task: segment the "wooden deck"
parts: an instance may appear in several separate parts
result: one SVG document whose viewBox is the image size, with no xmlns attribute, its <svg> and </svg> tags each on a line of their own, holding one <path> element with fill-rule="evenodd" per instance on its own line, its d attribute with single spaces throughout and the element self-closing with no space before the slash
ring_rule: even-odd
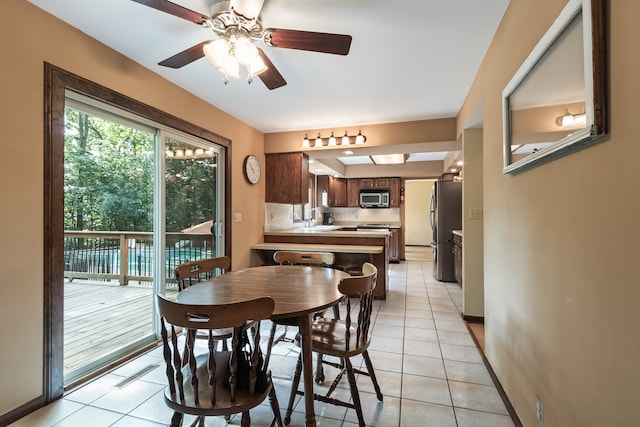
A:
<svg viewBox="0 0 640 427">
<path fill-rule="evenodd" d="M 151 283 L 137 284 L 132 283 L 121 287 L 117 281 L 100 282 L 81 280 L 65 283 L 64 312 L 64 366 L 65 372 L 80 366 L 94 359 L 98 356 L 107 354 L 129 343 L 152 333 L 153 290 Z M 166 294 L 170 295 L 176 290 L 168 290 Z"/>
</svg>

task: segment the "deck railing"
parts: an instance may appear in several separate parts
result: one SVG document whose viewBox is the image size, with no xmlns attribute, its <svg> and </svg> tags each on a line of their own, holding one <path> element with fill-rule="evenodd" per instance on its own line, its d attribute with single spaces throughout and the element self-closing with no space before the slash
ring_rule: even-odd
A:
<svg viewBox="0 0 640 427">
<path fill-rule="evenodd" d="M 154 261 L 153 232 L 107 232 L 65 231 L 64 247 L 65 277 L 70 281 L 78 278 L 96 280 L 118 280 L 121 285 L 127 285 L 130 280 L 149 282 L 153 281 Z M 213 234 L 185 233 L 166 233 L 164 272 L 167 282 L 174 282 L 174 271 L 177 266 L 185 262 L 212 257 L 215 253 L 214 238 Z"/>
</svg>

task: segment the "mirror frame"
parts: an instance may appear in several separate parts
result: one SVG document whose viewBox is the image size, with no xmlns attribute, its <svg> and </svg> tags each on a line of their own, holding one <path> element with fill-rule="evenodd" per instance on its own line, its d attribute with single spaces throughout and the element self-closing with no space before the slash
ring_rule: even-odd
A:
<svg viewBox="0 0 640 427">
<path fill-rule="evenodd" d="M 604 14 L 604 0 L 570 0 L 566 6 L 534 48 L 502 92 L 503 116 L 503 146 L 504 174 L 518 172 L 576 149 L 581 148 L 607 134 L 606 99 L 606 64 Z M 511 119 L 510 98 L 524 81 L 532 74 L 536 65 L 550 49 L 554 47 L 560 37 L 579 14 L 582 14 L 585 97 L 585 105 L 586 123 L 585 127 L 519 160 L 512 162 L 511 149 L 512 124 Z"/>
</svg>

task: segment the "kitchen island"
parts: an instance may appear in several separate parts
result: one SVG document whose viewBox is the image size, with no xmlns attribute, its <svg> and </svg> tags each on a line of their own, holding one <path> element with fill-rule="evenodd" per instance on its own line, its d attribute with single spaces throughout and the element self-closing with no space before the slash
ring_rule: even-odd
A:
<svg viewBox="0 0 640 427">
<path fill-rule="evenodd" d="M 388 259 L 389 231 L 378 230 L 356 231 L 349 229 L 345 231 L 339 226 L 318 226 L 310 227 L 264 232 L 264 243 L 252 245 L 252 251 L 258 255 L 260 264 L 273 264 L 273 253 L 278 250 L 319 251 L 335 253 L 335 267 L 357 275 L 364 262 L 369 262 L 375 265 L 378 270 L 377 284 L 373 294 L 376 299 L 386 299 L 388 276 Z"/>
</svg>

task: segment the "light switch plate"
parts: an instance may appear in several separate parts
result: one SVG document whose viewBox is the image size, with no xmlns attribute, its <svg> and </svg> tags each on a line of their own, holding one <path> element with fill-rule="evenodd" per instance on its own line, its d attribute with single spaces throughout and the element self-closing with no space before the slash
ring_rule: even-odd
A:
<svg viewBox="0 0 640 427">
<path fill-rule="evenodd" d="M 468 213 L 470 221 L 471 220 L 479 220 L 483 219 L 483 209 L 477 208 L 471 208 Z"/>
<path fill-rule="evenodd" d="M 236 222 L 241 222 L 242 220 L 242 214 L 240 213 L 234 213 L 233 216 L 233 221 Z"/>
</svg>

